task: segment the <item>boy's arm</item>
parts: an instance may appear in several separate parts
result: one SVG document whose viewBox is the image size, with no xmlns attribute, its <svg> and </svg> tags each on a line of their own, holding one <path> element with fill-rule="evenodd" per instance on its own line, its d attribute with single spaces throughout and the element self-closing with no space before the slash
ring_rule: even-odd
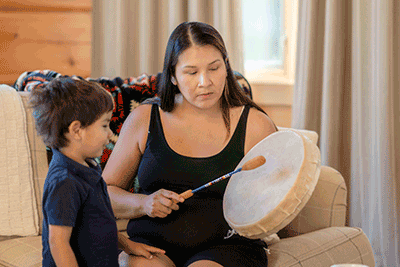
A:
<svg viewBox="0 0 400 267">
<path fill-rule="evenodd" d="M 119 231 L 118 233 L 118 245 L 119 249 L 122 249 L 123 250 L 128 247 L 128 237 L 127 237 L 121 233 Z"/>
<path fill-rule="evenodd" d="M 70 239 L 72 232 L 73 227 L 67 226 L 49 225 L 49 243 L 52 256 L 55 262 L 57 267 L 67 266 L 72 267 L 78 267 L 78 263 L 70 245 Z"/>
<path fill-rule="evenodd" d="M 153 253 L 160 253 L 164 255 L 165 251 L 145 244 L 135 242 L 130 240 L 124 235 L 119 232 L 118 233 L 118 244 L 119 248 L 126 252 L 129 256 L 130 255 L 142 256 L 146 258 L 151 259 L 153 258 Z"/>
</svg>

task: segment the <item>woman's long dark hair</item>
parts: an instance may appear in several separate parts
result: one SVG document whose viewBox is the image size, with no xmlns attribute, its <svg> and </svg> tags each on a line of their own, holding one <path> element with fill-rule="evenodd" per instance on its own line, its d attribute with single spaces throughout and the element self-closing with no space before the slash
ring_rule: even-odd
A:
<svg viewBox="0 0 400 267">
<path fill-rule="evenodd" d="M 229 136 L 230 132 L 230 116 L 229 112 L 230 108 L 238 106 L 248 105 L 257 109 L 264 113 L 266 112 L 244 94 L 234 75 L 230 65 L 225 45 L 221 36 L 216 29 L 207 24 L 199 22 L 183 22 L 175 28 L 168 41 L 164 61 L 163 71 L 158 84 L 158 93 L 160 100 L 160 106 L 163 111 L 170 112 L 174 109 L 176 93 L 180 93 L 178 87 L 171 82 L 171 77 L 175 77 L 175 70 L 180 54 L 187 49 L 194 45 L 202 46 L 207 45 L 211 45 L 217 48 L 221 53 L 226 66 L 227 76 L 223 95 L 221 101 L 221 106 L 223 117 Z"/>
</svg>

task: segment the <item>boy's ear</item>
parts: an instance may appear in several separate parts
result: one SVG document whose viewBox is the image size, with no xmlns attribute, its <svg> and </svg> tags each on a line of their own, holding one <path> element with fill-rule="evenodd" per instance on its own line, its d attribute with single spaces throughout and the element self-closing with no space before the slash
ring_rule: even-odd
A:
<svg viewBox="0 0 400 267">
<path fill-rule="evenodd" d="M 82 129 L 81 124 L 81 122 L 77 120 L 75 120 L 69 125 L 68 130 L 68 135 L 72 138 L 76 139 L 80 139 L 81 138 L 80 131 Z"/>
</svg>

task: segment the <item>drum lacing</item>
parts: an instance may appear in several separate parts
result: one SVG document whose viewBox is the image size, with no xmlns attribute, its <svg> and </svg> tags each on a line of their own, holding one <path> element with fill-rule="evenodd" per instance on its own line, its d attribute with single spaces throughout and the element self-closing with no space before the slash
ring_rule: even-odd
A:
<svg viewBox="0 0 400 267">
<path fill-rule="evenodd" d="M 266 248 L 263 249 L 269 254 L 271 254 L 270 249 Z"/>
<path fill-rule="evenodd" d="M 224 239 L 227 239 L 231 237 L 238 232 L 234 231 L 236 230 L 230 229 L 232 230 L 228 230 L 227 236 L 224 237 Z"/>
</svg>

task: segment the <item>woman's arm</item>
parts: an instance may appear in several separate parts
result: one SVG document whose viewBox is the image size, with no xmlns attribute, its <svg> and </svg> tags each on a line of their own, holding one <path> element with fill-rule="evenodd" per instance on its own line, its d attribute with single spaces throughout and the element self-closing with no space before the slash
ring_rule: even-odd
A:
<svg viewBox="0 0 400 267">
<path fill-rule="evenodd" d="M 73 267 L 75 266 L 78 267 L 78 264 L 74 253 L 70 245 L 70 239 L 73 227 L 67 226 L 49 225 L 49 243 L 52 256 L 57 266 L 60 267 L 64 266 Z"/>
<path fill-rule="evenodd" d="M 127 191 L 137 173 L 138 167 L 146 145 L 151 109 L 151 105 L 141 105 L 131 112 L 124 123 L 118 140 L 108 161 L 103 172 L 103 176 L 108 186 L 108 190 L 115 216 L 119 218 L 135 218 L 147 215 L 154 217 L 165 217 L 173 210 L 180 209 L 176 203 L 185 201 L 176 193 L 162 189 L 150 195 L 134 194 Z"/>
</svg>

